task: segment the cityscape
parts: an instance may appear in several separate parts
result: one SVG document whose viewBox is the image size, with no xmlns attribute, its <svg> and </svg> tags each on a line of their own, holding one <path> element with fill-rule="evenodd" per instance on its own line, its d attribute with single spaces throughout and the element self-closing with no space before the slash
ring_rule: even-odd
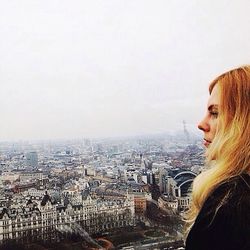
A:
<svg viewBox="0 0 250 250">
<path fill-rule="evenodd" d="M 89 1 L 13 0 L 2 1 L 0 11 L 0 107 L 0 250 L 80 250 L 84 249 L 153 250 L 184 250 L 188 229 L 187 212 L 192 201 L 192 187 L 194 179 L 206 168 L 202 131 L 198 132 L 197 124 L 208 111 L 209 85 L 217 75 L 241 65 L 249 65 L 250 51 L 249 12 L 250 2 L 245 0 L 229 1 L 163 1 Z"/>
<path fill-rule="evenodd" d="M 203 149 L 200 138 L 196 136 L 190 136 L 184 124 L 184 131 L 175 135 L 143 136 L 123 138 L 88 139 L 28 142 L 29 141 L 11 142 L 1 142 L 0 147 L 0 193 L 0 249 L 174 249 L 184 249 L 185 229 L 185 224 L 183 216 L 190 203 L 190 192 L 193 179 L 201 172 L 204 167 Z"/>
</svg>

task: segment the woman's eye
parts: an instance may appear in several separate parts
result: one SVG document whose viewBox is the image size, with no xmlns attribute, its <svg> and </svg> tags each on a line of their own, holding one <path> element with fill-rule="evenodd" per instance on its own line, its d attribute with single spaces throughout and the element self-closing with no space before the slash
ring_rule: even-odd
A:
<svg viewBox="0 0 250 250">
<path fill-rule="evenodd" d="M 212 112 L 211 110 L 210 114 L 214 117 L 217 118 L 218 116 L 218 112 Z"/>
</svg>

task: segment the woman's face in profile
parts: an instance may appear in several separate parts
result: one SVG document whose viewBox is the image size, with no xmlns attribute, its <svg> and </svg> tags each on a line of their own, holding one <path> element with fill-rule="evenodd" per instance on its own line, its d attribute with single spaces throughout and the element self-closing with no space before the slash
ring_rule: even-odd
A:
<svg viewBox="0 0 250 250">
<path fill-rule="evenodd" d="M 204 133 L 204 141 L 203 143 L 207 148 L 213 140 L 215 136 L 217 130 L 217 126 L 218 116 L 219 115 L 218 110 L 220 104 L 219 99 L 219 88 L 218 84 L 216 84 L 213 89 L 210 96 L 209 96 L 206 113 L 205 116 L 202 121 L 198 124 L 198 128 L 202 130 Z"/>
</svg>

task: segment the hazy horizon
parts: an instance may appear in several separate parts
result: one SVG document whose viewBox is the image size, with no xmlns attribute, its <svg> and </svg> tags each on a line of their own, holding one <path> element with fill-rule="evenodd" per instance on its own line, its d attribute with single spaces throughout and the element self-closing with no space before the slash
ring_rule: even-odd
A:
<svg viewBox="0 0 250 250">
<path fill-rule="evenodd" d="M 168 138 L 179 138 L 183 137 L 183 140 L 186 140 L 186 135 L 185 135 L 183 130 L 179 130 L 177 131 L 158 133 L 138 134 L 122 136 L 107 136 L 99 137 L 101 136 L 85 137 L 63 137 L 54 138 L 32 139 L 16 139 L 4 140 L 0 140 L 0 144 L 5 144 L 5 143 L 9 144 L 29 143 L 33 144 L 40 143 L 51 143 L 72 142 L 78 142 L 82 141 L 82 142 L 86 139 L 92 141 L 90 142 L 112 141 L 116 141 L 137 140 L 156 140 L 160 139 L 164 140 Z M 196 132 L 191 131 L 191 134 L 189 130 L 190 141 L 190 145 L 191 144 L 198 139 L 201 139 L 200 142 L 202 143 L 202 133 L 197 130 Z"/>
<path fill-rule="evenodd" d="M 49 140 L 65 138 L 122 137 L 144 134 L 156 134 L 183 129 L 183 119 L 187 124 L 187 129 L 192 133 L 199 133 L 196 126 L 204 113 L 208 95 L 208 85 L 217 75 L 235 67 L 250 63 L 250 35 L 248 31 L 250 20 L 249 10 L 250 2 L 246 0 L 197 1 L 193 0 L 187 2 L 178 0 L 145 1 L 141 0 L 129 1 L 112 0 L 104 1 L 83 1 L 77 0 L 69 2 L 64 0 L 42 1 L 26 0 L 20 1 L 15 0 L 2 2 L 0 10 L 0 30 L 1 34 L 0 49 L 0 118 L 0 141 L 23 140 Z"/>
</svg>

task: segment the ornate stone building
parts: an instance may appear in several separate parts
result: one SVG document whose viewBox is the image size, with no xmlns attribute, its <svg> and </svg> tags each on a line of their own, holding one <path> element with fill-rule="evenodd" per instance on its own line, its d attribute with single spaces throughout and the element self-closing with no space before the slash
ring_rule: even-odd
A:
<svg viewBox="0 0 250 250">
<path fill-rule="evenodd" d="M 0 208 L 0 242 L 12 239 L 19 241 L 26 242 L 42 240 L 45 241 L 54 241 L 59 240 L 60 237 L 64 237 L 64 233 L 70 231 L 70 228 L 77 224 L 81 226 L 84 230 L 90 234 L 98 233 L 121 227 L 129 226 L 133 226 L 135 222 L 134 215 L 134 200 L 132 196 L 128 195 L 122 199 L 116 200 L 107 200 L 99 198 L 95 199 L 91 198 L 90 194 L 86 191 L 72 196 L 64 196 L 59 203 L 52 200 L 50 196 L 46 193 L 40 201 L 30 199 L 24 203 L 11 206 L 8 208 L 4 207 Z"/>
</svg>

